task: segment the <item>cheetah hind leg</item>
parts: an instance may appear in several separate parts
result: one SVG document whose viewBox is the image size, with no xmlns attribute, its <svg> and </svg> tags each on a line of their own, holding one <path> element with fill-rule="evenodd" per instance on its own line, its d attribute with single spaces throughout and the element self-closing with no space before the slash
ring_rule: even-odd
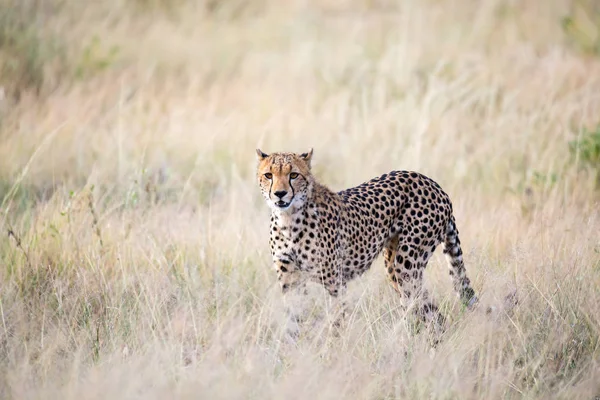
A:
<svg viewBox="0 0 600 400">
<path fill-rule="evenodd" d="M 460 241 L 454 218 L 451 218 L 447 226 L 445 236 L 443 243 L 443 252 L 447 259 L 449 266 L 449 273 L 452 279 L 454 289 L 459 297 L 462 303 L 469 309 L 474 307 L 478 300 L 472 287 L 469 278 L 467 277 L 462 255 L 462 250 L 460 245 Z"/>
<path fill-rule="evenodd" d="M 423 286 L 423 272 L 431 253 L 421 251 L 412 244 L 398 237 L 389 241 L 385 247 L 383 253 L 385 266 L 389 277 L 395 290 L 401 294 L 405 309 L 411 305 L 415 315 L 421 323 L 423 323 L 433 330 L 434 335 L 434 339 L 433 343 L 437 345 L 439 336 L 443 333 L 445 324 L 445 319 L 440 313 L 437 306 L 432 299 L 430 299 L 428 291 Z"/>
</svg>

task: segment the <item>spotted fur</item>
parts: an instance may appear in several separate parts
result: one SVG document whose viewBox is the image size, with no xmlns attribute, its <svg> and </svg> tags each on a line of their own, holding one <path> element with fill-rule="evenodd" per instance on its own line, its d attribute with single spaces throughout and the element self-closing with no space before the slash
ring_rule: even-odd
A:
<svg viewBox="0 0 600 400">
<path fill-rule="evenodd" d="M 436 182 L 418 172 L 394 171 L 375 178 L 358 186 L 335 193 L 316 181 L 311 172 L 312 149 L 307 154 L 275 153 L 268 155 L 257 149 L 258 161 L 257 178 L 263 195 L 271 209 L 270 245 L 274 266 L 284 294 L 310 281 L 321 283 L 334 298 L 344 292 L 348 282 L 366 272 L 379 254 L 383 254 L 386 271 L 393 286 L 405 299 L 415 303 L 417 314 L 425 320 L 441 322 L 437 307 L 423 287 L 423 272 L 429 259 L 438 245 L 443 242 L 443 251 L 447 257 L 454 288 L 463 303 L 471 307 L 476 299 L 464 266 L 461 247 L 449 197 Z"/>
</svg>

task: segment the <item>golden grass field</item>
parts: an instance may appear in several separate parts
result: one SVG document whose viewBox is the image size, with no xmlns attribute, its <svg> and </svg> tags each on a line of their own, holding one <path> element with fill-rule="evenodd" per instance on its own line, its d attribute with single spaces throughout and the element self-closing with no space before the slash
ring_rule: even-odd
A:
<svg viewBox="0 0 600 400">
<path fill-rule="evenodd" d="M 71 0 L 0 0 L 0 311 L 0 398 L 7 399 L 547 399 L 593 399 L 600 395 L 600 187 L 597 168 L 573 143 L 600 126 L 600 17 L 594 26 L 595 9 L 568 0 L 289 0 L 109 0 L 94 2 Z M 452 197 L 467 269 L 481 302 L 476 311 L 463 311 L 455 297 L 440 249 L 426 269 L 427 286 L 449 322 L 441 343 L 432 350 L 426 332 L 417 333 L 403 317 L 398 296 L 388 284 L 379 259 L 365 276 L 350 284 L 350 316 L 339 338 L 329 329 L 326 292 L 313 287 L 314 321 L 294 345 L 284 340 L 282 299 L 270 261 L 268 242 L 269 211 L 255 182 L 256 146 L 267 152 L 314 150 L 313 173 L 331 188 L 340 190 L 394 169 L 418 170 L 436 180 Z M 503 306 L 504 297 L 516 290 L 519 302 L 509 313 Z M 597 53 L 588 44 L 597 39 Z"/>
</svg>

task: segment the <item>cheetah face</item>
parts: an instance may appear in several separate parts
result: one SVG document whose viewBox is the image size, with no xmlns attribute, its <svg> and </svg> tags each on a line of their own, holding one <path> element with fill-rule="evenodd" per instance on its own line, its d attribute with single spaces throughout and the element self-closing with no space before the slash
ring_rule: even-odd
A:
<svg viewBox="0 0 600 400">
<path fill-rule="evenodd" d="M 310 162 L 312 155 L 312 149 L 307 153 L 300 154 L 290 153 L 275 153 L 268 155 L 257 149 L 258 160 L 257 177 L 261 191 L 271 209 L 277 212 L 300 208 L 306 200 L 312 187 L 313 179 L 310 170 Z"/>
</svg>

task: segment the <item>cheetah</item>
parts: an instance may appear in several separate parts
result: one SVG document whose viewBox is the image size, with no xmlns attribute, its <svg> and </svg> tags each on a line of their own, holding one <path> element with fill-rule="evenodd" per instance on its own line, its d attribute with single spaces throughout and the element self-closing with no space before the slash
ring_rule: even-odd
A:
<svg viewBox="0 0 600 400">
<path fill-rule="evenodd" d="M 379 254 L 383 254 L 385 268 L 392 286 L 401 296 L 405 304 L 411 304 L 415 313 L 422 321 L 439 325 L 444 321 L 435 303 L 423 287 L 423 272 L 436 247 L 441 243 L 449 265 L 449 272 L 455 290 L 463 304 L 470 308 L 477 300 L 464 266 L 461 247 L 449 197 L 435 181 L 419 173 L 410 171 L 392 171 L 357 186 L 336 193 L 317 181 L 311 171 L 312 150 L 302 154 L 280 152 L 268 155 L 257 148 L 258 163 L 257 178 L 262 194 L 271 210 L 270 229 L 270 247 L 273 263 L 284 297 L 295 289 L 303 288 L 310 281 L 322 284 L 332 298 L 339 299 L 346 291 L 347 283 L 367 271 Z M 297 334 L 297 327 L 289 329 L 293 334 Z M 292 321 L 298 316 L 290 315 Z"/>
</svg>

